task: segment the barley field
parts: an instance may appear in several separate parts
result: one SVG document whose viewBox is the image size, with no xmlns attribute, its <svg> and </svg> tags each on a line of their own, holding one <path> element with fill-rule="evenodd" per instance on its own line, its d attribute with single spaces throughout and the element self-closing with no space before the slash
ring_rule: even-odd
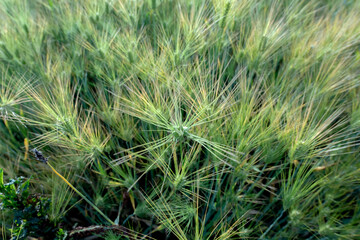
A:
<svg viewBox="0 0 360 240">
<path fill-rule="evenodd" d="M 360 0 L 51 0 L 0 0 L 0 218 L 2 239 L 28 239 L 100 239 L 113 240 L 152 239 L 177 240 L 273 239 L 278 240 L 294 239 L 323 240 L 360 238 Z"/>
</svg>

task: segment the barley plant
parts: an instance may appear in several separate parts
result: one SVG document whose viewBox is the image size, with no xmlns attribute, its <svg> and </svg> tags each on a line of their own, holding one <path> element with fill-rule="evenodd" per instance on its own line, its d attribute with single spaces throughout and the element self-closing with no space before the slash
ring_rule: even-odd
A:
<svg viewBox="0 0 360 240">
<path fill-rule="evenodd" d="M 360 239 L 360 0 L 78 0 L 1 0 L 0 8 L 0 166 L 3 170 L 0 187 L 2 239 L 25 239 L 33 236 L 28 224 L 38 224 L 15 214 L 8 206 L 6 191 L 12 191 L 15 207 L 23 190 L 16 190 L 14 178 L 28 179 L 25 191 L 31 191 L 26 195 L 51 201 L 45 222 L 58 229 L 56 239 L 150 239 L 213 240 L 236 239 Z M 38 239 L 52 239 L 45 235 Z"/>
</svg>

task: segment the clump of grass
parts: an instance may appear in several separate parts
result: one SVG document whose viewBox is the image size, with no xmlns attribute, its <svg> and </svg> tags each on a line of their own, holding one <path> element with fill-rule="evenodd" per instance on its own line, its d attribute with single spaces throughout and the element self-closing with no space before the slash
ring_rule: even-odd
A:
<svg viewBox="0 0 360 240">
<path fill-rule="evenodd" d="M 33 151 L 37 160 L 45 164 L 50 167 L 51 170 L 58 176 L 74 191 L 83 199 L 89 204 L 106 220 L 111 224 L 114 225 L 116 224 L 106 216 L 97 206 L 93 203 L 83 194 L 78 190 L 62 175 L 48 162 L 48 158 L 45 158 L 43 154 L 39 151 L 35 149 L 33 149 Z"/>
<path fill-rule="evenodd" d="M 104 230 L 106 224 L 116 224 L 118 229 L 126 229 L 129 239 L 240 239 L 244 238 L 267 239 L 356 239 L 359 235 L 359 162 L 360 90 L 359 86 L 360 34 L 360 5 L 358 1 L 296 0 L 257 1 L 243 0 L 192 1 L 188 0 L 110 1 L 56 1 L 5 0 L 0 2 L 0 18 L 3 26 L 0 31 L 0 136 L 8 136 L 0 138 L 0 165 L 10 178 L 20 175 L 31 176 L 35 190 L 52 197 L 51 218 L 56 222 L 64 220 L 67 229 L 80 225 L 78 233 Z M 36 147 L 53 160 L 47 166 L 31 160 L 29 150 Z M 117 238 L 115 233 L 107 238 Z"/>
</svg>

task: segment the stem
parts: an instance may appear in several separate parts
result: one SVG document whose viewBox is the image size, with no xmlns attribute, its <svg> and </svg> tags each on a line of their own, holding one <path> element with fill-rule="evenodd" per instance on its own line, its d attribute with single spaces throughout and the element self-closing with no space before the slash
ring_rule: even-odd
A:
<svg viewBox="0 0 360 240">
<path fill-rule="evenodd" d="M 282 216 L 284 214 L 285 210 L 282 210 L 280 214 L 275 220 L 269 227 L 261 236 L 259 239 L 263 239 L 266 235 L 279 220 Z"/>
<path fill-rule="evenodd" d="M 81 197 L 89 204 L 103 217 L 112 225 L 116 225 L 113 221 L 106 216 L 101 210 L 84 195 L 79 191 L 65 178 L 58 172 L 55 169 L 51 164 L 47 162 L 47 165 L 51 168 L 53 172 L 57 175 Z"/>
<path fill-rule="evenodd" d="M 179 168 L 177 159 L 176 144 L 173 144 L 173 153 L 174 165 L 176 176 L 179 174 Z"/>
</svg>

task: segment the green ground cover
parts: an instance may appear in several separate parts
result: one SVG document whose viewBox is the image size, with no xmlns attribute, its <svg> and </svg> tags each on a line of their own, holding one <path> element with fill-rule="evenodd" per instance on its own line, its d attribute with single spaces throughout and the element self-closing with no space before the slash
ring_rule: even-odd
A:
<svg viewBox="0 0 360 240">
<path fill-rule="evenodd" d="M 0 5 L 0 143 L 0 190 L 2 239 L 24 239 L 29 236 L 45 239 L 79 239 L 97 235 L 99 239 L 168 239 L 195 240 L 210 239 L 360 239 L 360 1 L 354 0 L 143 0 L 1 0 Z"/>
</svg>

